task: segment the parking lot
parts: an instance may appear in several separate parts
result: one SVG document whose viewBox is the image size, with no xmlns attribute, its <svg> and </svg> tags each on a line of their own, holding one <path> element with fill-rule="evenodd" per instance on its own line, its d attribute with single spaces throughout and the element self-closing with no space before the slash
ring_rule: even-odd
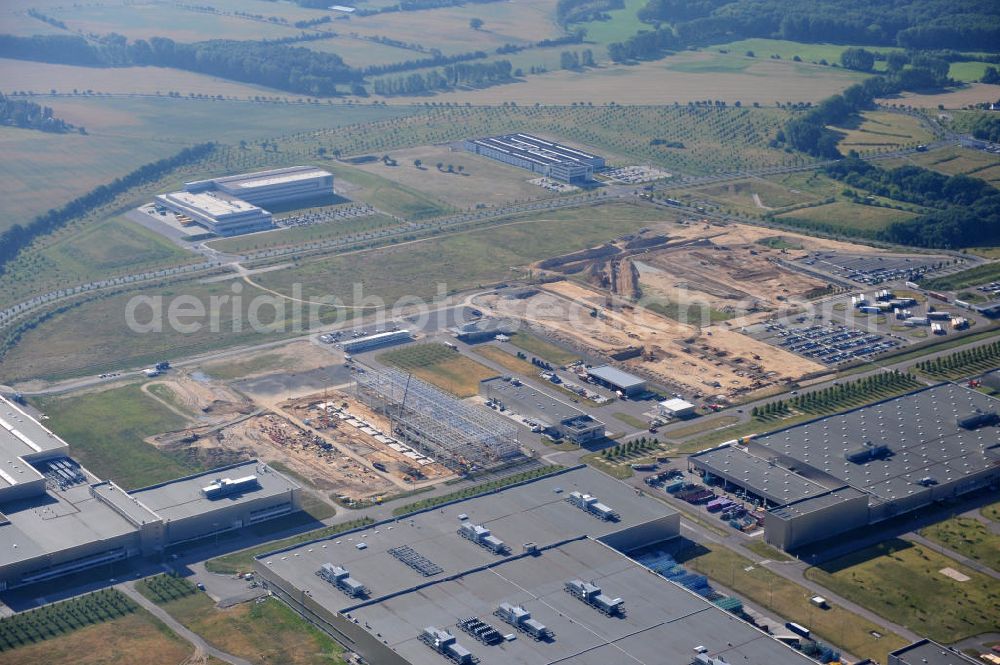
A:
<svg viewBox="0 0 1000 665">
<path fill-rule="evenodd" d="M 604 176 L 614 181 L 625 184 L 642 184 L 672 177 L 672 174 L 655 168 L 643 166 L 627 166 L 603 172 Z"/>
<path fill-rule="evenodd" d="M 785 324 L 778 322 L 769 322 L 761 325 L 753 336 L 769 343 L 805 357 L 830 365 L 871 357 L 901 346 L 903 341 L 876 333 L 857 330 L 838 323 L 820 324 L 805 322 L 801 324 Z"/>
<path fill-rule="evenodd" d="M 833 276 L 845 278 L 860 284 L 875 285 L 898 280 L 915 281 L 932 272 L 936 274 L 946 272 L 955 266 L 953 258 L 941 256 L 916 256 L 856 255 L 828 252 L 818 252 L 810 255 L 796 262 L 803 266 L 828 273 Z"/>
<path fill-rule="evenodd" d="M 284 228 L 307 226 L 360 217 L 375 215 L 377 211 L 369 205 L 364 203 L 350 203 L 334 207 L 316 210 L 303 213 L 289 215 L 275 220 L 276 226 Z"/>
</svg>

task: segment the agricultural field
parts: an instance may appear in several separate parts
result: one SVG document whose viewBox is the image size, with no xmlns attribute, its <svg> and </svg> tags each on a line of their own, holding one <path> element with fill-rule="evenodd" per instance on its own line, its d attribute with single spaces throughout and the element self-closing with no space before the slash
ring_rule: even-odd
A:
<svg viewBox="0 0 1000 665">
<path fill-rule="evenodd" d="M 407 115 L 419 111 L 412 108 L 339 105 L 334 110 L 322 105 L 296 105 L 158 98 L 109 98 L 63 96 L 35 99 L 39 103 L 51 106 L 56 116 L 87 129 L 88 135 L 58 135 L 23 129 L 0 127 L 0 138 L 9 157 L 0 168 L 0 232 L 13 223 L 29 222 L 33 217 L 145 164 L 173 155 L 184 147 L 208 140 L 235 144 L 242 140 L 254 142 L 280 132 L 288 134 Z M 241 118 L 240 124 L 231 122 L 234 114 Z"/>
<path fill-rule="evenodd" d="M 744 107 L 756 103 L 767 106 L 780 102 L 817 102 L 846 88 L 864 78 L 863 74 L 841 69 L 835 69 L 806 64 L 765 59 L 739 59 L 733 56 L 704 52 L 686 52 L 661 60 L 627 66 L 603 65 L 584 71 L 553 71 L 528 77 L 522 82 L 474 90 L 463 90 L 438 94 L 433 99 L 438 102 L 480 105 L 496 105 L 513 102 L 520 106 L 535 105 L 568 105 L 574 103 L 591 103 L 595 105 L 659 105 L 686 104 L 693 100 L 720 100 L 732 105 L 739 101 Z M 427 99 L 422 97 L 392 97 L 393 101 L 418 103 Z"/>
<path fill-rule="evenodd" d="M 902 221 L 916 217 L 916 213 L 888 208 L 858 204 L 848 201 L 837 201 L 832 203 L 790 211 L 776 215 L 774 219 L 779 222 L 807 228 L 830 229 L 833 233 L 841 229 L 863 235 L 874 234 L 895 222 Z"/>
<path fill-rule="evenodd" d="M 496 371 L 477 362 L 442 344 L 431 343 L 404 346 L 398 349 L 380 354 L 377 358 L 380 362 L 398 367 L 418 378 L 434 385 L 461 398 L 471 397 L 478 394 L 480 381 L 496 376 Z"/>
<path fill-rule="evenodd" d="M 819 63 L 822 59 L 831 64 L 835 63 L 839 64 L 841 54 L 848 46 L 837 44 L 804 43 L 786 40 L 768 39 L 747 39 L 716 45 L 710 47 L 712 51 L 726 52 L 736 55 L 744 55 L 751 50 L 756 58 L 767 59 L 778 55 L 782 60 L 793 61 L 797 55 L 802 61 L 809 63 Z M 865 46 L 866 50 L 876 53 L 888 53 L 902 49 Z M 876 62 L 876 67 L 881 63 Z"/>
<path fill-rule="evenodd" d="M 377 66 L 397 63 L 430 57 L 426 54 L 413 50 L 358 37 L 343 35 L 326 39 L 303 42 L 300 45 L 313 51 L 335 53 L 349 66 L 361 69 L 371 66 Z"/>
<path fill-rule="evenodd" d="M 990 567 L 1000 573 L 1000 536 L 991 532 L 987 525 L 975 518 L 957 517 L 932 525 L 920 531 L 921 535 L 951 550 Z"/>
<path fill-rule="evenodd" d="M 929 152 L 912 154 L 903 159 L 887 161 L 886 166 L 891 167 L 900 166 L 904 164 L 912 164 L 950 175 L 965 174 L 992 182 L 995 186 L 1000 180 L 1000 156 L 985 152 L 966 149 L 958 147 L 951 147 Z"/>
<path fill-rule="evenodd" d="M 858 657 L 875 659 L 879 662 L 886 662 L 887 653 L 909 643 L 904 639 L 832 602 L 829 610 L 818 610 L 808 602 L 812 592 L 723 547 L 699 548 L 693 554 L 693 558 L 677 559 L 686 567 L 706 575 L 740 595 L 786 619 L 807 625 L 817 637 Z M 878 639 L 872 636 L 873 630 L 883 635 Z"/>
<path fill-rule="evenodd" d="M 380 210 L 404 219 L 412 220 L 440 216 L 457 210 L 430 193 L 425 193 L 420 186 L 412 186 L 390 179 L 403 169 L 414 169 L 413 165 L 401 162 L 390 174 L 381 169 L 376 172 L 367 172 L 358 168 L 332 163 L 326 166 L 335 176 L 335 190 L 352 200 L 367 202 Z"/>
<path fill-rule="evenodd" d="M 11 649 L 0 650 L 0 665 L 23 665 L 27 663 L 73 663 L 77 665 L 108 665 L 112 663 L 149 662 L 150 654 L 156 654 L 160 662 L 178 663 L 187 662 L 193 650 L 190 644 L 176 635 L 161 622 L 144 610 L 138 609 L 123 616 L 84 627 L 37 642 Z M 205 665 L 222 665 L 213 659 Z"/>
<path fill-rule="evenodd" d="M 164 3 L 142 2 L 134 4 L 98 5 L 67 5 L 45 9 L 44 13 L 64 22 L 70 31 L 83 34 L 106 35 L 112 33 L 124 34 L 130 40 L 164 37 L 180 42 L 194 42 L 214 39 L 253 40 L 273 39 L 292 36 L 300 32 L 296 28 L 263 21 L 252 21 L 232 16 L 223 16 Z"/>
<path fill-rule="evenodd" d="M 673 197 L 685 201 L 696 201 L 707 200 L 720 205 L 726 209 L 749 215 L 759 215 L 772 210 L 818 201 L 824 198 L 807 191 L 798 190 L 764 178 L 754 178 L 687 190 Z"/>
<path fill-rule="evenodd" d="M 136 384 L 99 392 L 91 392 L 68 397 L 49 397 L 36 400 L 33 404 L 49 417 L 45 424 L 70 444 L 70 452 L 82 465 L 102 479 L 111 479 L 125 489 L 135 489 L 203 470 L 198 461 L 175 458 L 144 442 L 145 438 L 170 430 L 179 429 L 185 425 L 185 420 L 153 398 L 142 393 Z"/>
<path fill-rule="evenodd" d="M 608 20 L 597 20 L 572 23 L 567 27 L 571 30 L 582 28 L 586 31 L 586 43 L 594 42 L 605 50 L 609 43 L 622 42 L 641 31 L 651 29 L 650 25 L 640 21 L 637 14 L 638 10 L 647 5 L 647 0 L 624 0 L 624 7 L 620 9 L 615 9 L 603 12 L 612 18 Z"/>
<path fill-rule="evenodd" d="M 205 593 L 196 593 L 160 604 L 167 612 L 182 624 L 221 650 L 262 665 L 342 665 L 346 662 L 342 658 L 343 649 L 330 637 L 307 622 L 277 598 L 267 597 L 260 602 L 248 602 L 219 610 Z"/>
<path fill-rule="evenodd" d="M 1000 85 L 977 83 L 969 83 L 961 87 L 938 93 L 913 93 L 907 92 L 887 98 L 875 100 L 878 103 L 888 105 L 896 104 L 931 109 L 937 109 L 941 106 L 945 109 L 963 109 L 969 106 L 982 103 L 991 103 L 1000 98 Z"/>
<path fill-rule="evenodd" d="M 534 42 L 563 36 L 562 28 L 555 21 L 554 0 L 543 0 L 536 2 L 470 4 L 462 7 L 448 7 L 434 10 L 386 13 L 367 17 L 353 17 L 350 21 L 350 31 L 363 35 L 387 37 L 408 44 L 415 43 L 425 48 L 438 48 L 446 55 L 482 50 L 490 52 L 506 44 L 529 45 Z M 480 18 L 484 23 L 481 29 L 475 30 L 468 25 L 472 18 Z M 414 52 L 413 57 L 422 55 Z"/>
<path fill-rule="evenodd" d="M 924 546 L 894 539 L 825 563 L 807 570 L 806 577 L 827 587 L 836 593 L 920 634 L 942 643 L 949 643 L 996 629 L 995 617 L 1000 616 L 1000 592 L 992 579 Z M 950 576 L 952 570 L 967 579 L 959 581 Z"/>
<path fill-rule="evenodd" d="M 381 160 L 360 165 L 358 169 L 398 183 L 408 188 L 445 202 L 457 209 L 468 209 L 480 204 L 494 206 L 518 200 L 550 198 L 552 193 L 529 182 L 536 175 L 529 171 L 470 153 L 453 144 L 425 146 L 390 152 L 390 157 L 398 162 L 398 166 L 387 166 Z"/>
<path fill-rule="evenodd" d="M 919 119 L 906 115 L 895 113 L 870 111 L 862 114 L 860 123 L 855 127 L 837 128 L 843 136 L 837 146 L 845 154 L 851 150 L 861 153 L 890 151 L 932 141 L 934 136 Z"/>
</svg>

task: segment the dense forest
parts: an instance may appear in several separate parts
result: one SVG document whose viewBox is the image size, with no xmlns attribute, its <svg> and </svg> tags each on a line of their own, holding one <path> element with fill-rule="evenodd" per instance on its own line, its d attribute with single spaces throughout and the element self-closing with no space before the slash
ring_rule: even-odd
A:
<svg viewBox="0 0 1000 665">
<path fill-rule="evenodd" d="M 792 3 L 785 0 L 650 0 L 640 11 L 640 19 L 653 24 L 667 23 L 683 46 L 704 45 L 748 38 L 774 38 L 805 42 L 830 42 L 866 45 L 901 46 L 905 48 L 978 50 L 994 52 L 1000 50 L 1000 4 L 993 0 L 923 0 L 918 3 L 906 0 L 798 0 Z"/>
<path fill-rule="evenodd" d="M 43 107 L 29 100 L 13 99 L 0 93 L 0 125 L 4 125 L 55 133 L 64 133 L 75 131 L 86 133 L 83 127 L 77 128 L 61 119 L 54 117 L 53 110 L 49 107 Z"/>
<path fill-rule="evenodd" d="M 826 168 L 826 174 L 852 187 L 868 191 L 879 196 L 914 203 L 935 209 L 928 213 L 906 221 L 893 223 L 879 234 L 882 239 L 901 244 L 924 247 L 945 248 L 997 244 L 1000 240 L 1000 192 L 983 180 L 963 175 L 949 176 L 915 166 L 904 166 L 893 169 L 883 169 L 857 158 L 848 158 Z"/>
<path fill-rule="evenodd" d="M 178 43 L 166 38 L 156 37 L 129 43 L 123 35 L 112 34 L 95 43 L 78 36 L 54 35 L 23 37 L 0 35 L 0 57 L 64 64 L 105 67 L 156 66 L 176 68 L 308 95 L 333 95 L 338 93 L 337 85 L 355 83 L 362 78 L 361 73 L 351 69 L 336 55 L 278 43 L 223 40 L 214 40 L 191 43 Z"/>
<path fill-rule="evenodd" d="M 972 135 L 976 138 L 988 141 L 1000 143 L 1000 117 L 993 115 L 983 115 L 974 122 L 971 131 Z"/>
<path fill-rule="evenodd" d="M 6 264 L 37 237 L 51 233 L 71 220 L 113 200 L 117 196 L 131 188 L 150 182 L 179 167 L 200 160 L 216 148 L 214 143 L 202 143 L 182 150 L 175 155 L 143 166 L 107 185 L 102 185 L 58 208 L 52 209 L 36 218 L 24 227 L 18 223 L 0 235 L 0 275 L 4 272 Z"/>
</svg>

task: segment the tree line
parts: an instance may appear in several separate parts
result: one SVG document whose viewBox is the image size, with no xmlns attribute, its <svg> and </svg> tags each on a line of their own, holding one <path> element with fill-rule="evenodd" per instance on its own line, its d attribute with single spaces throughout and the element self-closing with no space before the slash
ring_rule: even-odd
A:
<svg viewBox="0 0 1000 665">
<path fill-rule="evenodd" d="M 909 165 L 886 170 L 852 156 L 826 168 L 826 174 L 852 187 L 866 190 L 880 196 L 914 203 L 936 209 L 917 217 L 891 224 L 877 234 L 879 238 L 895 243 L 919 247 L 950 248 L 997 244 L 1000 240 L 1000 192 L 985 181 L 964 175 L 947 176 L 924 168 Z"/>
<path fill-rule="evenodd" d="M 175 155 L 142 166 L 106 185 L 102 185 L 58 208 L 54 208 L 38 216 L 26 225 L 16 224 L 0 235 L 0 274 L 4 273 L 6 265 L 16 257 L 18 253 L 40 236 L 50 234 L 71 220 L 113 200 L 117 196 L 132 188 L 155 180 L 178 167 L 198 161 L 212 152 L 216 147 L 213 142 L 199 144 L 183 149 Z"/>
<path fill-rule="evenodd" d="M 82 134 L 87 133 L 83 127 L 77 127 L 61 119 L 55 117 L 52 108 L 26 100 L 13 99 L 0 92 L 0 124 L 22 128 L 54 133 L 67 133 L 75 130 Z"/>
<path fill-rule="evenodd" d="M 128 42 L 124 36 L 111 34 L 93 43 L 79 36 L 61 35 L 38 35 L 30 37 L 0 35 L 0 57 L 63 64 L 103 67 L 158 66 L 186 70 L 308 95 L 338 95 L 337 85 L 360 81 L 363 75 L 347 66 L 339 56 L 273 42 L 255 42 L 228 40 L 214 40 L 191 43 L 178 43 L 163 37 Z"/>
<path fill-rule="evenodd" d="M 556 19 L 562 26 L 569 23 L 593 20 L 599 18 L 608 10 L 624 8 L 624 0 L 558 0 L 556 7 Z"/>
<path fill-rule="evenodd" d="M 696 46 L 748 38 L 773 38 L 812 43 L 830 42 L 851 44 L 894 45 L 916 49 L 947 49 L 1000 51 L 1000 6 L 993 0 L 924 0 L 920 2 L 879 2 L 875 0 L 800 0 L 791 4 L 785 0 L 650 0 L 639 12 L 641 20 L 654 24 L 669 23 L 685 46 Z"/>
<path fill-rule="evenodd" d="M 409 70 L 448 65 L 459 62 L 486 58 L 488 54 L 482 50 L 450 55 L 445 55 L 439 52 L 430 57 L 387 64 L 367 66 L 361 70 L 364 75 L 373 76 Z"/>
<path fill-rule="evenodd" d="M 512 81 L 514 77 L 511 61 L 506 60 L 483 63 L 458 63 L 424 73 L 415 72 L 403 77 L 376 79 L 373 83 L 373 89 L 376 94 L 384 96 L 422 94 L 436 91 L 449 90 L 460 86 L 481 87 Z"/>
</svg>

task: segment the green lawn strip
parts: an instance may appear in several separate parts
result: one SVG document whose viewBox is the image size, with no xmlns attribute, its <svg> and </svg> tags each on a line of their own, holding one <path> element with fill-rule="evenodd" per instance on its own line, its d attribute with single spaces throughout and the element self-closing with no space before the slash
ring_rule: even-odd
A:
<svg viewBox="0 0 1000 665">
<path fill-rule="evenodd" d="M 146 437 L 183 428 L 188 422 L 151 397 L 142 393 L 137 383 L 97 393 L 86 393 L 71 397 L 47 397 L 34 400 L 35 405 L 50 418 L 45 424 L 61 437 L 70 442 L 70 453 L 98 477 L 111 479 L 124 488 L 133 489 L 191 474 L 206 469 L 198 461 L 164 452 L 143 441 Z"/>
<path fill-rule="evenodd" d="M 611 415 L 616 419 L 632 427 L 643 430 L 647 429 L 649 426 L 649 422 L 640 418 L 621 412 L 615 412 Z"/>
<path fill-rule="evenodd" d="M 787 561 L 791 561 L 792 557 L 789 556 L 782 551 L 768 544 L 760 539 L 755 539 L 744 545 L 749 550 L 757 554 L 766 559 L 782 562 Z"/>
<path fill-rule="evenodd" d="M 497 372 L 461 354 L 456 350 L 439 343 L 409 344 L 396 350 L 383 353 L 377 357 L 380 362 L 393 365 L 461 398 L 470 397 L 479 393 L 479 385 L 482 380 L 496 376 Z"/>
<path fill-rule="evenodd" d="M 207 571 L 220 574 L 234 574 L 251 571 L 253 559 L 258 555 L 294 546 L 302 543 L 329 537 L 350 530 L 363 527 L 373 523 L 373 519 L 366 517 L 335 525 L 317 529 L 283 539 L 273 541 L 208 560 L 205 564 Z"/>
<path fill-rule="evenodd" d="M 825 610 L 817 608 L 808 601 L 813 592 L 721 546 L 712 546 L 707 552 L 701 553 L 705 548 L 698 548 L 694 557 L 680 561 L 684 566 L 706 575 L 725 587 L 786 619 L 808 627 L 815 636 L 856 656 L 886 662 L 888 652 L 906 645 L 908 641 L 865 619 L 833 603 Z M 876 639 L 872 634 L 872 630 L 882 634 L 882 638 Z"/>
<path fill-rule="evenodd" d="M 982 508 L 980 512 L 985 517 L 995 522 L 1000 522 L 1000 502 L 997 502 Z"/>
<path fill-rule="evenodd" d="M 562 465 L 547 465 L 511 475 L 495 480 L 472 486 L 447 494 L 428 498 L 394 508 L 392 512 L 394 516 L 403 515 L 457 500 L 475 496 L 525 481 L 545 476 L 562 469 Z"/>
<path fill-rule="evenodd" d="M 739 417 L 734 415 L 725 415 L 713 418 L 701 418 L 689 425 L 679 428 L 667 430 L 664 434 L 674 439 L 681 439 L 708 431 L 730 426 L 739 422 Z"/>
<path fill-rule="evenodd" d="M 921 535 L 947 548 L 1000 572 L 1000 536 L 991 533 L 985 524 L 974 518 L 956 517 L 930 526 L 920 531 Z"/>
<path fill-rule="evenodd" d="M 993 579 L 974 571 L 927 547 L 898 539 L 893 539 L 875 546 L 838 558 L 805 571 L 808 578 L 825 586 L 841 596 L 868 608 L 889 620 L 942 643 L 949 644 L 996 628 L 995 618 L 1000 615 L 1000 589 Z M 969 577 L 968 581 L 959 582 L 940 572 L 947 567 Z"/>
<path fill-rule="evenodd" d="M 561 366 L 580 360 L 579 356 L 567 351 L 556 345 L 548 342 L 528 333 L 521 332 L 511 335 L 510 343 L 514 346 L 545 361 Z"/>
</svg>

